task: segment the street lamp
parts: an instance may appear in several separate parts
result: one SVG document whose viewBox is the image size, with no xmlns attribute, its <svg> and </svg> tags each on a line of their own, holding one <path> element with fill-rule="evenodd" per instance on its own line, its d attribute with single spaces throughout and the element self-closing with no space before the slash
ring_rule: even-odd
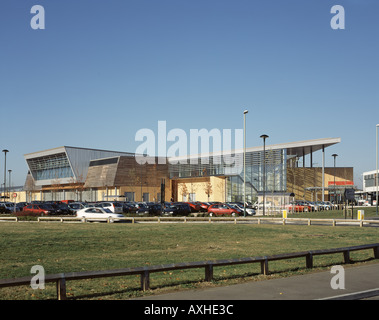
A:
<svg viewBox="0 0 379 320">
<path fill-rule="evenodd" d="M 265 186 L 266 178 L 266 169 L 265 162 L 266 164 L 265 146 L 265 141 L 269 136 L 265 134 L 264 134 L 259 137 L 263 139 L 263 166 L 264 164 L 263 171 L 263 217 L 265 214 L 265 198 L 266 184 Z"/>
<path fill-rule="evenodd" d="M 12 170 L 10 168 L 8 171 L 9 175 L 8 190 L 9 194 L 11 191 L 11 174 Z"/>
<path fill-rule="evenodd" d="M 334 157 L 334 202 L 336 202 L 336 184 L 335 180 L 336 174 L 335 169 L 336 171 L 336 157 L 339 155 L 335 154 L 332 154 L 332 157 Z"/>
<path fill-rule="evenodd" d="M 378 130 L 379 124 L 377 124 L 376 127 L 376 215 L 378 215 Z"/>
<path fill-rule="evenodd" d="M 5 203 L 6 186 L 6 153 L 10 151 L 6 149 L 3 149 L 2 152 L 4 152 L 5 159 L 4 164 L 4 195 L 3 199 Z"/>
<path fill-rule="evenodd" d="M 244 217 L 246 217 L 246 115 L 248 112 L 248 110 L 244 110 L 243 115 L 244 113 L 244 142 L 243 159 L 244 177 Z"/>
</svg>

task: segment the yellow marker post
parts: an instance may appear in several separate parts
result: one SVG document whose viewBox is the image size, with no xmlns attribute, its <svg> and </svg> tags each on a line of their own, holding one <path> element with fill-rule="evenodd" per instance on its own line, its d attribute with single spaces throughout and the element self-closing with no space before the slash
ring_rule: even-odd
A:
<svg viewBox="0 0 379 320">
<path fill-rule="evenodd" d="M 282 217 L 283 219 L 287 219 L 287 210 L 282 210 Z"/>
<path fill-rule="evenodd" d="M 360 220 L 364 220 L 364 210 L 358 210 L 358 212 L 357 219 Z"/>
</svg>

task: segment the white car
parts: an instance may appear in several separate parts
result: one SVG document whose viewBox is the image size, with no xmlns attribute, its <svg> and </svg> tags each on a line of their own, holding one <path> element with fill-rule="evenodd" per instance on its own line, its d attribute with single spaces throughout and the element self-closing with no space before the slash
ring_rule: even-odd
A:
<svg viewBox="0 0 379 320">
<path fill-rule="evenodd" d="M 96 207 L 88 207 L 90 208 L 85 208 L 77 211 L 76 216 L 79 218 L 85 218 L 86 220 L 99 221 L 108 221 L 109 219 L 109 222 L 119 221 L 120 218 L 124 218 L 125 217 L 121 214 L 115 213 L 112 212 L 108 209 Z"/>
<path fill-rule="evenodd" d="M 123 205 L 119 202 L 103 202 L 96 204 L 96 207 L 100 207 L 104 209 L 107 209 L 114 213 L 123 213 Z"/>
</svg>

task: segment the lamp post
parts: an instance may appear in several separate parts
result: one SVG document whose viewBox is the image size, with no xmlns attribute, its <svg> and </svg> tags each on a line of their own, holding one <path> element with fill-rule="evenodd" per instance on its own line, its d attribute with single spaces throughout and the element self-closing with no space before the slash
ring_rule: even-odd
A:
<svg viewBox="0 0 379 320">
<path fill-rule="evenodd" d="M 244 110 L 243 115 L 244 113 L 244 142 L 243 159 L 244 177 L 244 217 L 246 217 L 246 115 L 248 112 L 248 110 Z"/>
<path fill-rule="evenodd" d="M 336 157 L 339 155 L 335 154 L 332 154 L 332 157 L 334 157 L 334 203 L 336 200 L 336 181 L 335 183 L 336 174 L 335 169 L 336 171 Z"/>
<path fill-rule="evenodd" d="M 377 124 L 376 127 L 376 215 L 378 215 L 378 130 L 379 124 Z"/>
<path fill-rule="evenodd" d="M 259 137 L 263 139 L 263 175 L 263 217 L 265 214 L 265 200 L 266 182 L 266 169 L 265 162 L 266 164 L 265 146 L 265 141 L 269 136 L 265 134 L 264 134 Z"/>
<path fill-rule="evenodd" d="M 9 150 L 5 149 L 3 149 L 2 152 L 4 152 L 5 159 L 4 164 L 4 196 L 3 198 L 5 204 L 6 185 L 6 155 L 8 151 L 9 153 Z"/>
<path fill-rule="evenodd" d="M 8 190 L 9 194 L 11 191 L 11 174 L 12 170 L 10 168 L 8 171 L 9 175 Z"/>
</svg>

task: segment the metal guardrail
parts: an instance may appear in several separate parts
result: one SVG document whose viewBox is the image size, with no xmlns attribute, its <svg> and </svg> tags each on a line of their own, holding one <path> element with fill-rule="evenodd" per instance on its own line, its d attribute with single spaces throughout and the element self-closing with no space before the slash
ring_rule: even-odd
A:
<svg viewBox="0 0 379 320">
<path fill-rule="evenodd" d="M 252 263 L 260 263 L 261 267 L 261 273 L 265 275 L 269 274 L 268 262 L 272 261 L 297 258 L 305 258 L 306 268 L 313 268 L 313 256 L 341 253 L 343 253 L 344 263 L 351 263 L 350 256 L 350 252 L 355 251 L 373 249 L 374 259 L 379 259 L 379 243 L 356 246 L 298 252 L 273 255 L 269 256 L 251 257 L 235 259 L 204 261 L 184 263 L 179 263 L 151 266 L 101 271 L 92 271 L 64 273 L 47 275 L 44 279 L 46 283 L 56 282 L 57 300 L 63 300 L 67 299 L 66 290 L 66 281 L 120 276 L 133 275 L 140 275 L 141 283 L 141 290 L 145 291 L 150 288 L 150 274 L 156 272 L 186 269 L 201 268 L 205 268 L 205 281 L 210 282 L 213 278 L 213 271 L 214 267 Z M 15 286 L 28 285 L 31 283 L 33 277 L 27 277 L 12 279 L 4 279 L 0 280 L 0 288 Z"/>
<path fill-rule="evenodd" d="M 247 222 L 260 224 L 267 223 L 280 223 L 284 225 L 294 223 L 301 223 L 309 225 L 319 223 L 319 224 L 335 226 L 349 224 L 358 225 L 362 227 L 366 225 L 379 225 L 379 220 L 353 219 L 332 219 L 310 218 L 290 218 L 268 217 L 128 217 L 111 219 L 113 218 L 104 218 L 100 219 L 94 218 L 88 219 L 73 217 L 60 217 L 38 217 L 37 222 L 72 222 L 81 223 L 99 221 L 111 223 L 112 222 L 131 222 L 132 224 L 140 222 L 152 222 L 156 223 L 175 222 L 180 222 L 184 223 L 193 222 L 206 222 L 210 223 L 225 222 L 231 222 L 235 224 L 240 223 Z M 0 222 L 10 222 L 8 221 L 16 222 L 23 221 L 15 217 L 0 217 Z"/>
</svg>

